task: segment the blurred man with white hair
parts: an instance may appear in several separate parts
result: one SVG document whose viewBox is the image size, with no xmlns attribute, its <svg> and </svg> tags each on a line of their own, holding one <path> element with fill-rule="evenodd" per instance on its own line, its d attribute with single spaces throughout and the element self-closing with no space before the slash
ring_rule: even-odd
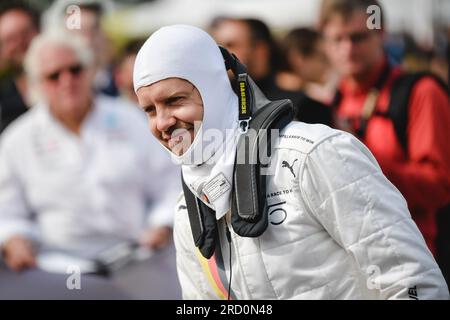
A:
<svg viewBox="0 0 450 320">
<path fill-rule="evenodd" d="M 18 270 L 35 265 L 34 241 L 60 247 L 68 247 L 92 237 L 106 237 L 139 241 L 143 245 L 153 248 L 164 246 L 171 238 L 172 213 L 178 192 L 178 177 L 170 161 L 166 161 L 160 154 L 164 150 L 156 143 L 152 144 L 145 122 L 137 109 L 120 105 L 112 98 L 96 97 L 92 94 L 93 74 L 92 67 L 93 55 L 82 39 L 59 32 L 40 34 L 32 43 L 25 59 L 25 67 L 36 106 L 7 129 L 0 142 L 0 243 L 6 264 L 12 269 Z M 34 222 L 30 217 L 32 212 L 36 217 Z"/>
<path fill-rule="evenodd" d="M 50 8 L 44 13 L 43 22 L 43 26 L 44 30 L 51 30 L 55 28 L 63 28 L 69 32 L 79 35 L 85 39 L 92 50 L 94 54 L 94 67 L 95 71 L 94 82 L 95 91 L 104 94 L 111 96 L 118 96 L 119 94 L 113 78 L 113 48 L 110 40 L 102 27 L 102 21 L 112 10 L 114 6 L 112 1 L 98 0 L 59 0 L 54 2 Z"/>
</svg>

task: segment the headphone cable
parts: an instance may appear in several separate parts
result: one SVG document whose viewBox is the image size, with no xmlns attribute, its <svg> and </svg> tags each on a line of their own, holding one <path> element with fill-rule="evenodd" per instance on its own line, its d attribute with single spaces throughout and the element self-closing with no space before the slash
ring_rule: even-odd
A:
<svg viewBox="0 0 450 320">
<path fill-rule="evenodd" d="M 231 285 L 232 277 L 232 259 L 231 240 L 231 234 L 229 230 L 228 225 L 226 225 L 226 236 L 228 241 L 229 247 L 229 260 L 230 274 L 229 278 L 228 295 L 227 300 L 230 300 Z"/>
</svg>

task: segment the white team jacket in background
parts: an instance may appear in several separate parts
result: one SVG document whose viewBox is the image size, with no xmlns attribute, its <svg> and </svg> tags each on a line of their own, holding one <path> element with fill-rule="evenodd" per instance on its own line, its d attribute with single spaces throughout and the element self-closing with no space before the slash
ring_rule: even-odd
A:
<svg viewBox="0 0 450 320">
<path fill-rule="evenodd" d="M 231 230 L 232 279 L 231 287 L 237 299 L 449 299 L 448 289 L 441 272 L 408 211 L 406 202 L 398 190 L 387 180 L 370 151 L 351 135 L 323 126 L 293 122 L 281 132 L 272 160 L 275 169 L 274 175 L 268 176 L 266 195 L 269 207 L 269 226 L 262 236 L 255 238 L 243 238 L 235 234 L 229 224 L 229 214 L 218 221 L 221 244 L 227 279 L 229 279 L 229 246 L 224 233 L 226 222 Z M 194 246 L 184 199 L 180 198 L 175 219 L 175 242 L 177 250 L 177 266 L 184 299 L 214 299 L 225 296 L 218 288 L 214 283 L 214 273 L 208 272 L 208 263 Z"/>
<path fill-rule="evenodd" d="M 173 225 L 173 208 L 181 188 L 179 181 L 179 168 L 173 165 L 167 154 L 153 138 L 146 124 L 145 117 L 138 109 L 125 104 L 120 100 L 99 96 L 95 101 L 93 109 L 82 124 L 80 136 L 73 134 L 51 115 L 47 107 L 42 105 L 34 107 L 9 127 L 1 136 L 0 153 L 0 243 L 16 233 L 35 238 L 51 244 L 68 245 L 86 237 L 97 236 L 107 236 L 126 239 L 137 239 L 149 223 L 153 225 Z M 36 221 L 29 220 L 33 212 Z"/>
</svg>

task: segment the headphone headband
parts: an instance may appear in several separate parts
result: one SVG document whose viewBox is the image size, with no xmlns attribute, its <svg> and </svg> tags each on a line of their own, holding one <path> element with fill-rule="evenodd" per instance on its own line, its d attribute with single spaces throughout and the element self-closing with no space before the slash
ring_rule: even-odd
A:
<svg viewBox="0 0 450 320">
<path fill-rule="evenodd" d="M 231 70 L 237 78 L 240 74 L 247 74 L 247 67 L 239 61 L 239 59 L 232 53 L 231 53 L 225 48 L 219 45 L 219 48 L 221 52 L 224 59 L 226 70 Z"/>
</svg>

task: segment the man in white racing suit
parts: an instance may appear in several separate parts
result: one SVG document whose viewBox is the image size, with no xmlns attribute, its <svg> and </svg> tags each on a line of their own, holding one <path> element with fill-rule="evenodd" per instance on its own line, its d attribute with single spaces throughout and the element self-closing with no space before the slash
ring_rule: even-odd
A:
<svg viewBox="0 0 450 320">
<path fill-rule="evenodd" d="M 214 212 L 218 230 L 218 240 L 213 254 L 208 260 L 196 246 L 193 236 L 194 228 L 189 218 L 186 197 L 180 197 L 177 207 L 174 235 L 177 252 L 177 269 L 185 299 L 448 299 L 449 293 L 441 272 L 410 215 L 404 198 L 386 178 L 369 150 L 352 135 L 321 125 L 311 125 L 299 122 L 291 122 L 280 132 L 270 160 L 271 173 L 267 177 L 266 193 L 258 195 L 267 199 L 269 223 L 266 230 L 258 237 L 239 236 L 230 224 L 233 183 L 233 173 L 237 150 L 237 138 L 240 133 L 238 122 L 238 99 L 230 84 L 221 51 L 209 35 L 198 28 L 182 25 L 161 28 L 149 38 L 138 53 L 134 70 L 134 84 L 141 108 L 147 113 L 151 132 L 181 165 L 183 180 L 195 198 Z"/>
</svg>

